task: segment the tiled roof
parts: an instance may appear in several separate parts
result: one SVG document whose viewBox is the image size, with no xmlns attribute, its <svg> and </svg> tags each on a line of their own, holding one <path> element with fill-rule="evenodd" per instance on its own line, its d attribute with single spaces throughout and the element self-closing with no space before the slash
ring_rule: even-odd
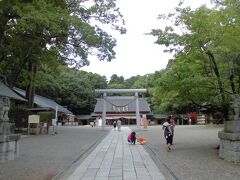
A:
<svg viewBox="0 0 240 180">
<path fill-rule="evenodd" d="M 50 108 L 54 110 L 56 110 L 57 105 L 58 107 L 58 111 L 61 112 L 69 114 L 71 114 L 73 113 L 66 108 L 58 104 L 54 101 L 45 97 L 37 95 L 35 95 L 34 98 L 34 103 L 40 107 L 45 108 Z M 18 88 L 14 88 L 14 90 L 18 92 L 20 94 L 24 96 L 25 96 L 26 92 L 27 91 Z"/>
<path fill-rule="evenodd" d="M 27 100 L 23 98 L 17 94 L 10 88 L 2 82 L 0 80 L 0 96 L 4 96 L 15 99 L 23 101 L 25 101 Z"/>
<path fill-rule="evenodd" d="M 106 112 L 110 113 L 113 112 L 135 112 L 136 110 L 136 106 L 135 97 L 127 96 L 110 96 L 105 98 L 106 102 Z M 139 96 L 139 111 L 142 112 L 151 112 L 149 105 L 146 100 L 145 98 L 140 98 Z M 94 111 L 94 113 L 98 113 L 103 111 L 103 99 L 97 99 L 97 102 Z"/>
</svg>

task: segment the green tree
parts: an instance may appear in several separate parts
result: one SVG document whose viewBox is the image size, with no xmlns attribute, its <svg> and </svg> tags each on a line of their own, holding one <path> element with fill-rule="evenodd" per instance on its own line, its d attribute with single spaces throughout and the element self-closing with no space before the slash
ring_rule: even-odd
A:
<svg viewBox="0 0 240 180">
<path fill-rule="evenodd" d="M 174 87 L 176 89 L 166 93 L 170 95 L 169 99 L 164 100 L 163 104 L 173 98 L 175 104 L 185 102 L 185 104 L 190 102 L 199 106 L 208 106 L 217 108 L 223 113 L 226 119 L 228 118 L 230 93 L 231 94 L 239 93 L 239 85 L 238 81 L 240 73 L 235 70 L 239 69 L 239 44 L 238 40 L 239 34 L 239 1 L 225 1 L 226 5 L 218 7 L 218 9 L 209 9 L 204 6 L 192 11 L 190 8 L 176 8 L 177 15 L 159 16 L 162 18 L 170 18 L 174 17 L 176 27 L 181 28 L 182 32 L 181 33 L 173 27 L 167 27 L 163 30 L 159 29 L 152 30 L 151 34 L 157 37 L 156 43 L 167 47 L 166 52 L 175 52 L 175 59 L 169 63 L 165 76 L 163 77 L 166 81 L 164 88 L 169 90 Z"/>
<path fill-rule="evenodd" d="M 117 74 L 113 74 L 110 78 L 110 80 L 108 84 L 108 88 L 111 89 L 121 89 L 126 88 L 125 83 L 124 77 L 122 76 L 118 76 Z"/>
<path fill-rule="evenodd" d="M 137 76 L 133 76 L 125 80 L 126 89 L 127 88 L 133 88 L 134 83 L 142 76 L 138 75 Z"/>
<path fill-rule="evenodd" d="M 117 74 L 113 74 L 110 78 L 109 84 L 120 84 L 124 83 L 124 77 L 122 76 L 118 76 Z"/>
<path fill-rule="evenodd" d="M 8 76 L 9 82 L 13 87 L 21 78 L 28 81 L 28 91 L 29 106 L 33 106 L 33 101 L 34 89 L 36 81 L 36 74 L 40 71 L 39 67 L 43 64 L 47 64 L 52 61 L 64 63 L 77 68 L 89 64 L 88 55 L 96 55 L 101 60 L 111 61 L 115 57 L 115 53 L 113 49 L 116 44 L 116 40 L 110 35 L 105 32 L 98 24 L 107 24 L 124 34 L 125 29 L 120 26 L 124 23 L 118 8 L 117 8 L 114 0 L 93 1 L 93 4 L 89 1 L 73 0 L 65 0 L 55 1 L 46 0 L 14 1 L 2 0 L 0 3 L 0 19 L 1 23 L 0 34 L 0 71 Z"/>
<path fill-rule="evenodd" d="M 37 94 L 45 96 L 55 100 L 60 104 L 67 107 L 75 114 L 87 114 L 92 113 L 96 102 L 95 89 L 99 88 L 102 89 L 106 88 L 107 84 L 106 77 L 96 74 L 69 68 L 64 66 L 59 66 L 58 73 L 51 73 L 51 69 L 46 69 L 45 74 L 46 75 L 42 74 L 43 77 L 41 77 L 45 83 L 39 83 L 36 89 Z"/>
</svg>

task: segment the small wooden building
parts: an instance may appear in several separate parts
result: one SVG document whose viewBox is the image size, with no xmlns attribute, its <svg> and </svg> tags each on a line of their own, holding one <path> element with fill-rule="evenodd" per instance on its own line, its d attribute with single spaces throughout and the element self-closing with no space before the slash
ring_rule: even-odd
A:
<svg viewBox="0 0 240 180">
<path fill-rule="evenodd" d="M 66 108 L 57 103 L 53 100 L 39 95 L 35 95 L 34 98 L 34 106 L 36 107 L 29 109 L 29 110 L 33 112 L 49 111 L 53 111 L 56 112 L 57 110 L 58 122 L 62 122 L 61 123 L 69 119 L 69 116 L 71 116 L 74 114 Z M 16 92 L 24 97 L 25 97 L 26 91 L 18 88 L 13 88 L 15 92 Z"/>
</svg>

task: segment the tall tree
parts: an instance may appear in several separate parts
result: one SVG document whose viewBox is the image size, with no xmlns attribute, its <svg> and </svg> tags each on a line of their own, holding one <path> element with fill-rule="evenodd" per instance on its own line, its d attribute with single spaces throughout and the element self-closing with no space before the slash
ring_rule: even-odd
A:
<svg viewBox="0 0 240 180">
<path fill-rule="evenodd" d="M 113 89 L 121 89 L 126 88 L 125 83 L 124 77 L 122 76 L 118 76 L 117 74 L 113 74 L 110 79 L 109 83 L 108 84 L 108 88 Z"/>
<path fill-rule="evenodd" d="M 39 83 L 36 86 L 36 94 L 44 96 L 53 99 L 60 104 L 67 107 L 75 114 L 89 114 L 93 112 L 94 106 L 96 102 L 95 92 L 94 91 L 98 88 L 102 89 L 106 88 L 107 84 L 106 77 L 91 73 L 74 69 L 69 68 L 64 66 L 59 66 L 56 72 L 52 72 L 50 68 L 45 67 L 45 73 L 39 73 L 36 78 L 39 79 Z"/>
<path fill-rule="evenodd" d="M 202 105 L 210 103 L 211 105 L 218 106 L 220 111 L 223 112 L 225 118 L 228 118 L 230 94 L 239 94 L 239 85 L 238 83 L 239 73 L 235 70 L 239 68 L 239 50 L 240 48 L 238 40 L 239 35 L 239 13 L 240 3 L 237 1 L 225 1 L 225 5 L 221 6 L 216 9 L 209 9 L 203 6 L 195 10 L 191 10 L 189 7 L 185 8 L 176 8 L 177 15 L 170 14 L 167 16 L 160 16 L 160 18 L 175 18 L 174 20 L 176 27 L 167 27 L 163 30 L 159 29 L 152 30 L 151 34 L 157 37 L 157 44 L 165 45 L 167 47 L 166 51 L 175 53 L 175 60 L 170 63 L 167 73 L 173 73 L 171 76 L 176 77 L 177 81 L 169 81 L 175 85 L 176 89 L 176 93 L 172 94 L 171 97 L 178 96 L 185 97 L 182 91 L 191 82 L 192 86 L 189 87 L 195 87 L 196 84 L 203 91 L 186 91 L 188 96 L 184 98 L 191 102 L 196 102 L 196 98 L 192 98 L 198 94 L 204 93 L 206 97 L 210 97 L 215 94 L 214 98 L 207 99 L 199 97 L 199 105 Z M 184 73 L 188 68 L 188 73 L 184 74 Z M 179 33 L 179 28 L 182 31 Z M 173 78 L 169 76 L 167 77 L 173 79 Z M 238 88 L 236 89 L 236 84 Z"/>
<path fill-rule="evenodd" d="M 1 22 L 0 35 L 0 44 L 1 50 L 0 61 L 1 73 L 7 74 L 11 85 L 15 84 L 22 75 L 25 79 L 29 79 L 28 88 L 28 92 L 29 106 L 32 106 L 32 99 L 34 92 L 35 74 L 40 70 L 39 67 L 42 63 L 48 64 L 51 59 L 59 62 L 63 62 L 73 67 L 78 68 L 89 64 L 88 55 L 96 55 L 101 60 L 111 61 L 115 57 L 115 53 L 113 49 L 116 44 L 116 40 L 110 35 L 105 32 L 98 24 L 106 24 L 119 31 L 124 34 L 125 30 L 122 26 L 124 22 L 118 8 L 116 7 L 115 0 L 95 0 L 91 1 L 73 0 L 62 0 L 58 1 L 42 0 L 31 0 L 27 1 L 21 0 L 2 0 L 0 3 L 0 18 Z"/>
</svg>

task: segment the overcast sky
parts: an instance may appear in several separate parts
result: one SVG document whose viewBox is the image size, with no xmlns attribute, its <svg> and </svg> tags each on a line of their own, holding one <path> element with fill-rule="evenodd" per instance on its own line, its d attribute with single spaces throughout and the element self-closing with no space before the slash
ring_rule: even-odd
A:
<svg viewBox="0 0 240 180">
<path fill-rule="evenodd" d="M 111 32 L 117 40 L 117 48 L 115 46 L 116 58 L 110 62 L 100 61 L 95 58 L 90 58 L 90 65 L 82 68 L 81 70 L 100 74 L 101 75 L 105 75 L 109 81 L 112 74 L 117 74 L 118 76 L 122 76 L 127 79 L 133 76 L 140 75 L 144 75 L 149 73 L 153 73 L 162 69 L 166 67 L 168 60 L 173 56 L 163 52 L 164 47 L 154 44 L 155 38 L 151 36 L 144 35 L 144 33 L 147 33 L 151 31 L 151 29 L 164 27 L 167 24 L 163 24 L 156 18 L 160 14 L 166 14 L 173 11 L 178 4 L 180 0 L 117 0 L 117 4 L 120 10 L 124 17 L 126 24 L 127 34 L 123 35 L 119 35 L 119 33 L 115 33 Z M 209 5 L 211 0 L 185 0 L 185 5 L 189 5 L 193 8 L 199 7 L 200 5 L 205 4 Z"/>
</svg>

